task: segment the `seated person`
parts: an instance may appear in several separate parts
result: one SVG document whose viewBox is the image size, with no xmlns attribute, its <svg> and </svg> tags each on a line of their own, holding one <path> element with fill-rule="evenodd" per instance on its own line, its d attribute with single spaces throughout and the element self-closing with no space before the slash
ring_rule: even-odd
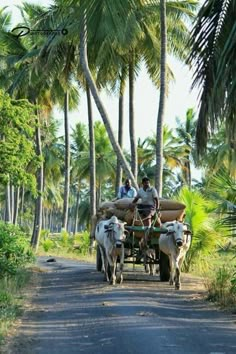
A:
<svg viewBox="0 0 236 354">
<path fill-rule="evenodd" d="M 119 193 L 118 191 L 117 199 L 128 198 L 132 198 L 136 197 L 137 193 L 135 188 L 131 186 L 131 180 L 128 178 L 127 178 L 124 183 L 124 185 L 119 188 Z"/>
</svg>

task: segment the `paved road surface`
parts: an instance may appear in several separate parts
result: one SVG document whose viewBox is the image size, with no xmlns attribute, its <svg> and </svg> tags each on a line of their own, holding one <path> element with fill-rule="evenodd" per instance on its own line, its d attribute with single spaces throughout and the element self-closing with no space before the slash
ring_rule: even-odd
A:
<svg viewBox="0 0 236 354">
<path fill-rule="evenodd" d="M 11 345 L 7 350 L 7 354 L 71 354 L 79 353 L 92 354 L 153 354 L 157 353 L 180 354 L 236 354 L 236 317 L 218 310 L 203 300 L 204 289 L 199 279 L 194 286 L 193 278 L 185 276 L 183 279 L 182 290 L 176 291 L 166 283 L 159 282 L 158 276 L 151 277 L 139 271 L 138 273 L 126 272 L 124 276 L 124 284 L 113 287 L 103 281 L 103 275 L 95 271 L 95 265 L 56 258 L 56 262 L 48 264 L 43 256 L 38 262 L 44 271 L 39 274 L 40 284 L 30 306 L 24 316 Z"/>
</svg>

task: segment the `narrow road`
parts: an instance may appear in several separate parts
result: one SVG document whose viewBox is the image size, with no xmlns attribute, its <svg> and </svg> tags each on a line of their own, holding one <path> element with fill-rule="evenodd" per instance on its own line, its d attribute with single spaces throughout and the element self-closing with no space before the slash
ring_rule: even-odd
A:
<svg viewBox="0 0 236 354">
<path fill-rule="evenodd" d="M 123 285 L 111 286 L 103 281 L 103 275 L 95 271 L 95 265 L 56 258 L 57 262 L 47 263 L 45 258 L 41 257 L 38 262 L 43 271 L 39 275 L 40 281 L 38 288 L 32 299 L 32 303 L 25 313 L 7 350 L 7 354 L 72 354 L 76 353 L 99 354 L 144 354 L 148 353 L 189 354 L 236 354 L 236 316 L 217 310 L 203 299 L 204 291 L 200 279 L 196 280 L 188 276 L 183 276 L 182 290 L 176 291 L 166 283 L 159 282 L 158 276 L 151 277 L 141 272 L 125 272 Z"/>
</svg>

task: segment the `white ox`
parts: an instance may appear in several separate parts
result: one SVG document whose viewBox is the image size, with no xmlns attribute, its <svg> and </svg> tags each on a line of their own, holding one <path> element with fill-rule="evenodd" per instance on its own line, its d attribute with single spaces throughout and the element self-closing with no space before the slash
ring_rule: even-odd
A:
<svg viewBox="0 0 236 354">
<path fill-rule="evenodd" d="M 101 254 L 102 260 L 102 267 L 106 276 L 106 280 L 115 285 L 116 281 L 117 259 L 119 256 L 120 266 L 120 275 L 119 280 L 121 284 L 123 282 L 123 278 L 124 254 L 124 243 L 126 236 L 124 227 L 125 223 L 119 221 L 116 216 L 112 216 L 109 220 L 102 220 L 96 225 L 95 234 L 95 238 L 99 246 Z M 111 272 L 111 277 L 109 280 L 109 265 Z"/>
<path fill-rule="evenodd" d="M 187 230 L 187 225 L 178 221 L 174 221 L 172 222 L 167 222 L 162 225 L 163 228 L 167 228 L 168 230 L 167 234 L 161 234 L 159 240 L 159 247 L 162 252 L 169 256 L 170 268 L 170 278 L 169 282 L 172 286 L 175 282 L 175 289 L 181 289 L 180 275 L 181 267 L 191 243 L 191 231 Z"/>
</svg>

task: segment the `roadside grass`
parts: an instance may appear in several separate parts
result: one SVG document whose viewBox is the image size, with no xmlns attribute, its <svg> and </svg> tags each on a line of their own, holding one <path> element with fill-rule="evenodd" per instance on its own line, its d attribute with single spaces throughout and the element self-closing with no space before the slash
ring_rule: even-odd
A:
<svg viewBox="0 0 236 354">
<path fill-rule="evenodd" d="M 0 343 L 1 345 L 4 339 L 16 318 L 22 314 L 22 308 L 24 300 L 23 291 L 27 285 L 30 281 L 32 274 L 31 269 L 21 269 L 21 270 L 14 275 L 15 276 L 1 278 L 0 281 Z"/>
<path fill-rule="evenodd" d="M 42 255 L 52 257 L 56 256 L 61 257 L 94 263 L 95 261 L 96 253 L 95 248 L 90 246 L 90 236 L 88 232 L 83 232 L 72 235 L 64 231 L 58 234 L 50 234 L 47 230 L 43 230 L 39 247 L 36 255 Z"/>
<path fill-rule="evenodd" d="M 15 320 L 21 313 L 24 300 L 24 295 L 23 291 L 30 280 L 32 272 L 28 268 L 34 263 L 35 259 L 34 254 L 30 246 L 29 235 L 23 231 L 20 227 L 0 221 L 0 343 L 1 343 L 10 330 L 11 326 Z"/>
<path fill-rule="evenodd" d="M 208 300 L 217 303 L 221 307 L 229 309 L 234 313 L 236 313 L 236 247 L 234 246 L 227 250 L 221 249 L 218 253 L 218 257 L 212 260 L 212 264 L 209 270 L 205 285 L 208 293 Z"/>
<path fill-rule="evenodd" d="M 197 264 L 192 266 L 191 273 L 195 275 L 200 275 L 204 280 L 204 285 L 206 289 L 207 293 L 207 300 L 216 304 L 220 307 L 226 309 L 230 310 L 232 313 L 236 313 L 236 249 L 234 244 L 230 249 L 223 249 L 221 247 L 218 251 L 210 255 L 199 257 Z"/>
</svg>

